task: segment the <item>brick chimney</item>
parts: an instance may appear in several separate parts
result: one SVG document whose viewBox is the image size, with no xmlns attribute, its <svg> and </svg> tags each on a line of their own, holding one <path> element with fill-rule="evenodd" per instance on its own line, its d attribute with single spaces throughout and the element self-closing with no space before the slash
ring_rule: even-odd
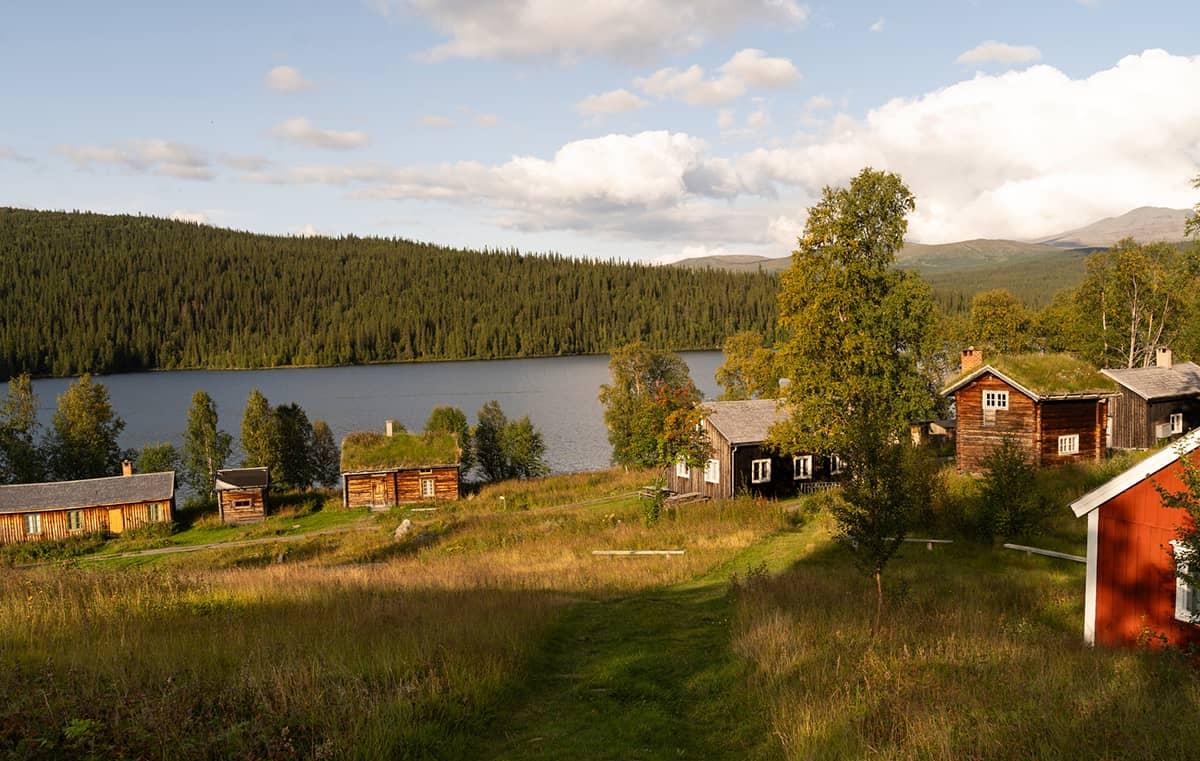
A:
<svg viewBox="0 0 1200 761">
<path fill-rule="evenodd" d="M 385 435 L 390 438 L 394 436 L 395 428 L 395 421 L 392 419 L 387 419 L 385 422 Z"/>
<path fill-rule="evenodd" d="M 130 459 L 126 459 L 122 461 L 122 476 L 131 476 L 133 473 L 133 463 Z"/>
<path fill-rule="evenodd" d="M 1173 364 L 1173 357 L 1171 349 L 1164 347 L 1158 347 L 1156 351 L 1156 358 L 1155 365 L 1160 368 L 1171 368 Z"/>
<path fill-rule="evenodd" d="M 972 346 L 962 350 L 960 359 L 961 365 L 961 372 L 966 373 L 974 370 L 983 365 L 983 357 L 982 350 L 979 350 Z"/>
</svg>

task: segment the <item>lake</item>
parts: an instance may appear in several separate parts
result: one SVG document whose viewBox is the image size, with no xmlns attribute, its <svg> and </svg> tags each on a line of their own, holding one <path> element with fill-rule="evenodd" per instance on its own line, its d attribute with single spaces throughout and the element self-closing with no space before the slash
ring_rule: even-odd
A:
<svg viewBox="0 0 1200 761">
<path fill-rule="evenodd" d="M 120 443 L 123 447 L 138 448 L 149 442 L 168 441 L 179 446 L 192 393 L 204 389 L 217 403 L 221 428 L 239 438 L 242 412 L 250 390 L 257 386 L 273 404 L 297 402 L 311 420 L 327 420 L 339 442 L 343 435 L 354 430 L 383 430 L 384 420 L 392 417 L 411 430 L 420 430 L 433 406 L 452 405 L 461 408 L 473 425 L 476 411 L 488 400 L 497 399 L 510 419 L 528 415 L 545 436 L 547 465 L 556 473 L 608 467 L 611 453 L 597 395 L 601 384 L 608 381 L 607 356 L 549 358 L 235 371 L 177 371 L 96 376 L 109 390 L 114 409 L 126 424 Z M 709 399 L 719 393 L 713 375 L 722 360 L 721 352 L 682 352 L 698 388 Z M 35 380 L 42 425 L 49 426 L 58 397 L 74 378 Z"/>
</svg>

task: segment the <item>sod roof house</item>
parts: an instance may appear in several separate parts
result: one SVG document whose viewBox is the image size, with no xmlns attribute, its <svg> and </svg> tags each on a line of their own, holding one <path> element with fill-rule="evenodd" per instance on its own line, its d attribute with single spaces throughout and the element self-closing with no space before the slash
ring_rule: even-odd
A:
<svg viewBox="0 0 1200 761">
<path fill-rule="evenodd" d="M 221 523 L 232 524 L 254 523 L 265 520 L 267 509 L 267 497 L 270 484 L 270 476 L 269 469 L 265 467 L 223 469 L 216 472 L 215 486 Z"/>
<path fill-rule="evenodd" d="M 461 450 L 454 434 L 409 434 L 388 420 L 384 432 L 357 432 L 347 435 L 342 443 L 341 460 L 343 499 L 345 506 L 384 509 L 399 504 L 431 500 L 456 500 L 459 496 Z"/>
<path fill-rule="evenodd" d="M 1101 459 L 1107 450 L 1106 433 L 1108 399 L 1118 390 L 1114 381 L 1083 362 L 1065 354 L 1028 354 L 996 357 L 985 364 L 980 350 L 970 348 L 962 352 L 962 366 L 959 376 L 941 392 L 954 398 L 956 410 L 956 460 L 959 471 L 974 472 L 981 471 L 987 458 L 1004 439 L 1012 440 L 1025 450 L 1030 460 L 1039 467 L 1059 465 L 1075 461 Z"/>
<path fill-rule="evenodd" d="M 1158 348 L 1154 366 L 1135 368 L 1107 369 L 1100 371 L 1118 385 L 1119 393 L 1111 400 L 1109 413 L 1111 424 L 1109 446 L 1118 449 L 1141 449 L 1154 447 L 1162 441 L 1185 433 L 1200 424 L 1200 366 L 1189 362 L 1175 363 L 1170 349 Z"/>
</svg>

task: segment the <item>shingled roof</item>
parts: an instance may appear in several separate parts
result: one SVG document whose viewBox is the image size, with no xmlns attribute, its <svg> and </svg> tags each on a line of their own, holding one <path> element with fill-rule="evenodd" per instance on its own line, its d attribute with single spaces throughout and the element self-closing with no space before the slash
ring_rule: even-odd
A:
<svg viewBox="0 0 1200 761">
<path fill-rule="evenodd" d="M 223 491 L 239 489 L 265 488 L 270 485 L 269 468 L 263 467 L 249 468 L 223 469 L 216 472 L 215 491 Z"/>
<path fill-rule="evenodd" d="M 1148 401 L 1196 395 L 1200 395 L 1200 366 L 1190 362 L 1177 363 L 1170 367 L 1147 367 L 1139 368 L 1107 369 L 1100 371 L 1106 376 Z"/>
<path fill-rule="evenodd" d="M 139 474 L 70 481 L 8 485 L 0 486 L 0 514 L 35 512 L 163 501 L 171 499 L 174 495 L 175 483 L 175 472 Z"/>
<path fill-rule="evenodd" d="M 757 444 L 768 440 L 770 428 L 776 423 L 788 418 L 787 409 L 778 400 L 763 399 L 761 400 L 727 401 L 709 402 L 703 405 L 708 422 L 733 445 Z"/>
</svg>

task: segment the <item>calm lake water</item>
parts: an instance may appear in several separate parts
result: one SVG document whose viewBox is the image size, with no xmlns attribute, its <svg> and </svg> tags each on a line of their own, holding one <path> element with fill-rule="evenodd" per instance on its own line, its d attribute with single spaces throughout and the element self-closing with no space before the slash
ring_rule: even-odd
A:
<svg viewBox="0 0 1200 761">
<path fill-rule="evenodd" d="M 527 415 L 544 434 L 547 463 L 555 473 L 608 467 L 611 452 L 597 396 L 600 385 L 608 380 L 607 356 L 558 358 L 235 371 L 191 371 L 121 374 L 96 378 L 107 386 L 115 409 L 126 424 L 120 445 L 136 449 L 149 442 L 168 441 L 180 445 L 191 395 L 199 389 L 211 394 L 218 407 L 221 427 L 238 439 L 244 404 L 251 389 L 257 386 L 273 404 L 296 402 L 304 408 L 311 420 L 327 420 L 338 439 L 353 430 L 383 430 L 384 419 L 394 418 L 411 430 L 420 430 L 433 406 L 452 405 L 463 409 L 473 424 L 476 411 L 488 400 L 496 399 L 510 419 Z M 683 352 L 694 380 L 707 399 L 718 394 L 714 373 L 723 356 L 715 352 Z M 58 396 L 73 379 L 42 379 L 34 382 L 43 425 L 49 426 Z"/>
</svg>

